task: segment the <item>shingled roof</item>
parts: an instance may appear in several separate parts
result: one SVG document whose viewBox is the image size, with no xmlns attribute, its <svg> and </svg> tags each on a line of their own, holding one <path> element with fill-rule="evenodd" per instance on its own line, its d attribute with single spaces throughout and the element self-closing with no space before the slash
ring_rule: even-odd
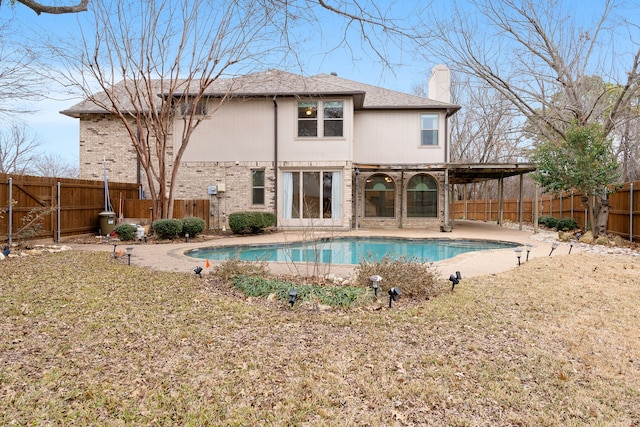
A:
<svg viewBox="0 0 640 427">
<path fill-rule="evenodd" d="M 332 74 L 322 74 L 307 77 L 279 70 L 268 70 L 263 72 L 254 73 L 232 78 L 215 80 L 205 91 L 206 96 L 215 97 L 230 96 L 238 98 L 273 97 L 320 97 L 353 96 L 355 109 L 443 109 L 453 113 L 461 107 L 456 105 L 391 90 L 342 78 Z M 60 113 L 79 118 L 79 114 L 102 113 L 107 112 L 90 99 L 86 99 L 81 102 Z M 175 92 L 172 96 L 180 96 L 187 95 L 196 90 L 190 90 L 185 81 L 183 89 Z M 114 86 L 114 92 L 120 96 L 126 96 L 123 81 Z M 106 100 L 106 92 L 100 92 L 92 96 L 99 100 Z M 163 94 L 158 80 L 155 82 L 159 100 Z M 191 81 L 192 86 L 199 85 L 200 81 Z"/>
</svg>

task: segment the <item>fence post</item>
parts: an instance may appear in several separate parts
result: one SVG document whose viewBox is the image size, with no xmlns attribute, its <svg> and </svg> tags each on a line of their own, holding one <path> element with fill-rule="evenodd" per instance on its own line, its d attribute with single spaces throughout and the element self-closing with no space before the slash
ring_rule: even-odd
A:
<svg viewBox="0 0 640 427">
<path fill-rule="evenodd" d="M 56 243 L 60 243 L 61 239 L 61 232 L 60 228 L 61 224 L 61 220 L 60 216 L 61 212 L 60 203 L 61 198 L 60 195 L 61 188 L 61 184 L 58 180 L 57 185 L 57 193 L 56 197 L 57 201 L 57 236 Z"/>
<path fill-rule="evenodd" d="M 561 219 L 563 216 L 563 195 L 564 194 L 560 193 L 559 202 L 559 218 Z"/>
<path fill-rule="evenodd" d="M 571 194 L 571 219 L 574 220 L 574 193 L 572 189 Z"/>
<path fill-rule="evenodd" d="M 553 217 L 553 206 L 552 208 L 553 202 L 553 197 L 551 194 L 549 197 L 550 206 L 549 207 L 550 211 L 548 212 L 550 212 L 550 216 Z"/>
<path fill-rule="evenodd" d="M 12 229 L 13 215 L 12 182 L 11 176 L 8 181 L 8 233 L 7 231 L 8 238 L 8 242 L 9 248 L 12 244 Z"/>
<path fill-rule="evenodd" d="M 630 209 L 629 208 L 630 213 L 630 218 L 629 233 L 630 237 L 629 238 L 630 242 L 633 242 L 633 218 L 634 214 L 633 203 L 633 197 L 634 185 L 632 181 L 630 184 L 630 197 L 629 195 L 630 201 L 629 203 Z"/>
</svg>

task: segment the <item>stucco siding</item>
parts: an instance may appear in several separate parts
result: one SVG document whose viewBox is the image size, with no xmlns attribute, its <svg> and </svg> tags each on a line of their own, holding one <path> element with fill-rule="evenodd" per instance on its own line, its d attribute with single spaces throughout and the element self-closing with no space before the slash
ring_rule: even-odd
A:
<svg viewBox="0 0 640 427">
<path fill-rule="evenodd" d="M 421 136 L 420 127 L 420 111 L 360 111 L 355 113 L 354 128 L 354 148 L 353 161 L 357 163 L 382 164 L 418 164 L 441 163 L 445 162 L 445 121 L 444 114 L 440 114 L 439 123 L 438 146 L 421 146 L 420 141 Z"/>
</svg>

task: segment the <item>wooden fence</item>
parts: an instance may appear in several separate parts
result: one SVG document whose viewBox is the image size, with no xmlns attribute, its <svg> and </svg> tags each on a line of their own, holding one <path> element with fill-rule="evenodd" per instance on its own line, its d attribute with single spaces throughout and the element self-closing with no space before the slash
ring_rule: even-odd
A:
<svg viewBox="0 0 640 427">
<path fill-rule="evenodd" d="M 607 232 L 632 240 L 640 239 L 640 186 L 640 182 L 625 183 L 623 187 L 609 193 L 609 215 L 607 227 Z M 552 216 L 556 218 L 568 217 L 574 219 L 582 228 L 588 228 L 589 220 L 589 214 L 581 199 L 582 195 L 570 192 L 559 195 L 544 195 L 538 198 L 538 216 Z M 499 204 L 497 199 L 479 199 L 477 200 L 455 200 L 454 205 L 454 219 L 466 219 L 484 221 L 498 221 Z M 505 199 L 503 203 L 502 219 L 513 222 L 519 222 L 519 200 Z M 534 199 L 523 199 L 522 204 L 523 222 L 533 223 Z"/>
<path fill-rule="evenodd" d="M 99 181 L 0 174 L 0 241 L 9 241 L 9 235 L 16 236 L 26 223 L 40 213 L 42 219 L 39 223 L 36 238 L 51 238 L 56 242 L 62 237 L 83 234 L 98 233 L 100 225 L 100 213 L 105 209 L 103 181 Z M 139 188 L 137 184 L 108 182 L 109 194 L 112 207 L 118 217 L 142 219 L 151 219 L 153 205 L 152 200 L 139 200 Z M 175 200 L 174 205 L 174 218 L 196 216 L 204 219 L 209 228 L 209 200 Z M 12 199 L 13 205 L 10 213 L 8 208 Z"/>
</svg>

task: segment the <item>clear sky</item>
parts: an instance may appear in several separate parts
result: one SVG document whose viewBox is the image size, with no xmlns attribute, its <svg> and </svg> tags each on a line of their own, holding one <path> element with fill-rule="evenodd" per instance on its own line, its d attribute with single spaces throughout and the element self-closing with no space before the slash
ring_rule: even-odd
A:
<svg viewBox="0 0 640 427">
<path fill-rule="evenodd" d="M 305 53 L 305 73 L 311 75 L 321 73 L 335 72 L 342 77 L 405 92 L 411 92 L 414 85 L 426 81 L 435 63 L 418 62 L 410 52 L 403 52 L 399 49 L 392 49 L 390 54 L 394 65 L 392 70 L 371 55 L 358 51 L 360 40 L 351 40 L 351 48 L 356 48 L 354 55 L 343 48 L 327 52 L 334 46 L 330 40 L 323 40 Z M 42 143 L 41 152 L 54 153 L 75 164 L 78 160 L 79 143 L 78 120 L 58 113 L 75 104 L 80 98 L 72 99 L 61 93 L 56 93 L 56 82 L 42 81 L 43 92 L 50 92 L 55 99 L 49 99 L 28 105 L 38 112 L 20 117 Z M 38 15 L 24 6 L 17 4 L 12 8 L 7 0 L 0 7 L 0 23 L 10 21 L 13 37 L 35 44 L 60 37 L 69 40 L 79 39 L 79 26 L 93 21 L 88 13 L 65 15 Z M 402 11 L 416 5 L 411 1 L 391 2 Z M 319 37 L 331 39 L 331 32 L 323 21 L 323 34 Z"/>
</svg>

